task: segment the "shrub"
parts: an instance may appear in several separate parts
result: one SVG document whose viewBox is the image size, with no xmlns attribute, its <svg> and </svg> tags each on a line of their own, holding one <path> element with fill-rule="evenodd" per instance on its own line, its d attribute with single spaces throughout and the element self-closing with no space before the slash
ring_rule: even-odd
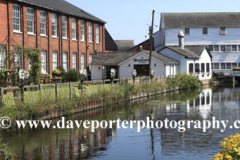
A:
<svg viewBox="0 0 240 160">
<path fill-rule="evenodd" d="M 239 160 L 240 158 L 240 134 L 236 133 L 236 135 L 232 135 L 223 139 L 224 141 L 225 142 L 220 142 L 223 149 L 221 152 L 214 156 L 216 157 L 212 158 L 211 159 L 211 160 L 215 159 L 216 160 L 230 160 L 234 159 L 235 160 L 235 159 Z"/>
<path fill-rule="evenodd" d="M 75 82 L 79 81 L 79 72 L 78 71 L 74 69 L 71 69 L 67 71 L 63 76 L 64 79 L 68 81 Z"/>
</svg>

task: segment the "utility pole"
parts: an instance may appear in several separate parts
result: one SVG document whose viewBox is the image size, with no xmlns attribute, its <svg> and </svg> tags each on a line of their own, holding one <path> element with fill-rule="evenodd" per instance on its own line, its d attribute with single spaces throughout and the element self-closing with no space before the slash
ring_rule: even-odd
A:
<svg viewBox="0 0 240 160">
<path fill-rule="evenodd" d="M 149 28 L 149 33 L 150 31 L 149 35 L 150 33 L 150 47 L 149 62 L 149 77 L 151 77 L 151 60 L 152 54 L 153 40 L 153 32 L 154 18 L 154 14 L 155 10 L 153 10 L 152 13 L 152 24 Z"/>
</svg>

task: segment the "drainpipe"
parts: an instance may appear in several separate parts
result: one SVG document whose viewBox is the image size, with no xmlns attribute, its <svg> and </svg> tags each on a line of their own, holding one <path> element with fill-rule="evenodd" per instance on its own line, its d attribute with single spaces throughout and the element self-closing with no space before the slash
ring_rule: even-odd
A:
<svg viewBox="0 0 240 160">
<path fill-rule="evenodd" d="M 63 15 L 61 11 L 60 24 L 60 34 L 61 32 L 60 36 L 61 50 L 60 57 L 59 58 L 61 59 L 61 63 L 60 61 L 62 68 L 63 66 L 63 46 L 62 33 L 62 15 Z"/>
</svg>

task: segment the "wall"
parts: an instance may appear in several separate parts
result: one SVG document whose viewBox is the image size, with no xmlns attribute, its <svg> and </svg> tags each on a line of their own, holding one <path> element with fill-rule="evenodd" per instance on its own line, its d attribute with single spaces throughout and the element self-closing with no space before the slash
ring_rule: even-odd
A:
<svg viewBox="0 0 240 160">
<path fill-rule="evenodd" d="M 141 64 L 145 65 L 150 63 L 148 61 L 145 63 L 134 62 L 134 58 L 139 59 L 142 57 L 145 59 L 149 59 L 149 55 L 143 52 L 139 52 L 141 53 L 136 55 L 137 56 L 132 57 L 128 60 L 122 63 L 119 68 L 119 73 L 120 77 L 118 78 L 125 78 L 132 77 L 132 72 L 134 68 L 134 64 Z M 154 70 L 156 76 L 164 76 L 166 75 L 166 71 L 164 63 L 157 59 L 153 57 L 152 56 L 151 69 Z M 154 67 L 154 63 L 156 63 L 156 67 Z M 128 66 L 130 63 L 130 67 Z"/>
<path fill-rule="evenodd" d="M 14 51 L 14 49 L 18 45 L 34 49 L 38 48 L 41 50 L 47 50 L 47 73 L 52 75 L 52 52 L 57 50 L 58 56 L 58 67 L 62 65 L 62 56 L 61 45 L 63 48 L 63 52 L 68 52 L 68 69 L 72 68 L 72 53 L 75 52 L 77 53 L 77 69 L 80 70 L 81 68 L 81 53 L 85 53 L 85 68 L 87 68 L 89 61 L 89 54 L 93 54 L 93 59 L 96 52 L 104 52 L 105 48 L 105 29 L 104 24 L 82 18 L 69 15 L 62 15 L 67 17 L 68 21 L 67 22 L 68 27 L 67 35 L 67 39 L 63 39 L 63 44 L 61 44 L 61 37 L 60 39 L 61 31 L 61 13 L 52 11 L 34 6 L 26 4 L 19 2 L 13 3 L 20 6 L 21 10 L 21 32 L 17 33 L 13 31 L 13 15 L 12 2 L 10 1 L 8 2 L 9 8 L 8 10 L 7 9 L 7 2 L 3 0 L 0 0 L 1 15 L 0 20 L 1 25 L 0 32 L 0 42 L 7 44 L 8 34 L 8 27 L 7 23 L 9 21 L 10 37 L 10 45 L 6 46 L 10 51 Z M 34 9 L 34 34 L 28 34 L 27 29 L 27 7 Z M 40 10 L 46 12 L 46 36 L 40 36 Z M 51 21 L 52 19 L 51 15 L 52 13 L 56 14 L 58 18 L 57 38 L 52 37 L 52 25 Z M 93 22 L 93 43 L 89 42 L 88 33 L 88 22 Z M 77 40 L 72 40 L 72 18 L 75 18 L 77 27 L 76 32 L 77 36 Z M 84 20 L 85 24 L 85 41 L 81 41 L 81 20 Z M 96 43 L 96 23 L 100 25 L 100 43 Z M 28 70 L 28 61 L 26 57 L 23 57 L 22 64 L 22 68 Z M 7 22 L 7 11 L 9 14 L 9 19 Z M 39 55 L 40 59 L 42 57 Z"/>
</svg>

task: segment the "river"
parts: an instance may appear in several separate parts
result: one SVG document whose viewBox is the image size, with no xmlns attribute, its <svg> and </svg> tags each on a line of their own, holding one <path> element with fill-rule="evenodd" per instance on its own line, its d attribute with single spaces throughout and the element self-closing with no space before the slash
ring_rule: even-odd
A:
<svg viewBox="0 0 240 160">
<path fill-rule="evenodd" d="M 225 131 L 221 132 L 222 128 L 209 128 L 204 133 L 202 128 L 194 129 L 193 125 L 184 132 L 179 132 L 178 128 L 172 129 L 164 127 L 159 128 L 155 125 L 153 129 L 146 127 L 142 128 L 141 132 L 137 132 L 137 125 L 134 124 L 132 129 L 129 125 L 125 125 L 128 129 L 118 128 L 116 124 L 111 128 L 100 128 L 93 130 L 96 132 L 91 132 L 91 128 L 87 129 L 83 127 L 78 128 L 74 125 L 74 129 L 44 129 L 40 128 L 36 129 L 20 129 L 3 135 L 3 142 L 7 144 L 9 148 L 15 152 L 19 159 L 47 159 L 51 160 L 56 159 L 105 159 L 113 160 L 132 159 L 159 159 L 163 160 L 166 159 L 177 160 L 182 159 L 205 160 L 210 158 L 221 151 L 220 144 L 224 137 L 237 133 L 239 130 L 234 128 L 226 127 Z M 177 121 L 184 120 L 197 120 L 201 121 L 206 120 L 212 121 L 213 116 L 218 120 L 229 120 L 229 125 L 239 118 L 240 112 L 239 108 L 240 92 L 240 87 L 236 86 L 216 86 L 214 87 L 207 87 L 202 90 L 191 90 L 157 95 L 148 99 L 147 98 L 139 99 L 114 106 L 110 106 L 83 113 L 76 114 L 66 117 L 66 120 L 115 120 L 119 119 L 124 120 L 144 120 L 146 123 L 146 118 L 149 117 L 155 122 L 160 120 L 164 121 L 167 117 L 169 121 L 173 120 Z M 56 124 L 59 119 L 54 119 L 52 123 Z"/>
</svg>

